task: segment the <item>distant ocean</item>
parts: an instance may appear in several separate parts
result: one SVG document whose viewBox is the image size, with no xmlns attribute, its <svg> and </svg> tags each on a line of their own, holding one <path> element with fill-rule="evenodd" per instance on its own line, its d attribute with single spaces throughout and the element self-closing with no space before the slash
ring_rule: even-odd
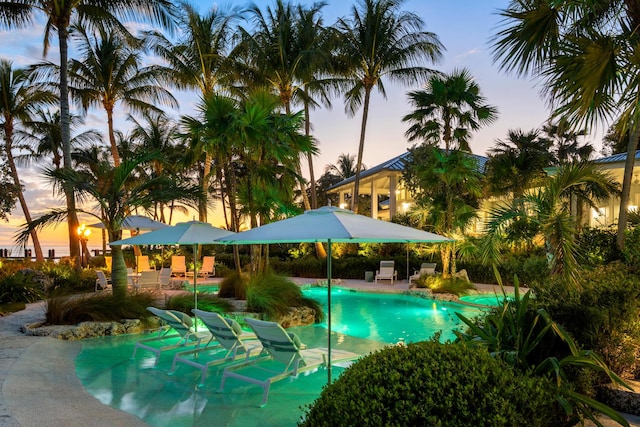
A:
<svg viewBox="0 0 640 427">
<path fill-rule="evenodd" d="M 4 245 L 0 242 L 0 257 L 5 257 L 5 249 L 7 252 L 7 257 L 25 257 L 25 250 L 31 250 L 31 256 L 35 258 L 35 251 L 31 245 L 28 245 L 25 249 L 21 246 L 9 245 Z M 49 251 L 54 250 L 54 257 L 57 258 L 69 256 L 69 247 L 65 244 L 43 244 L 42 247 L 43 254 L 45 258 L 49 258 Z M 89 245 L 89 250 L 92 255 L 94 254 L 94 250 L 101 250 L 102 246 L 95 246 Z"/>
</svg>

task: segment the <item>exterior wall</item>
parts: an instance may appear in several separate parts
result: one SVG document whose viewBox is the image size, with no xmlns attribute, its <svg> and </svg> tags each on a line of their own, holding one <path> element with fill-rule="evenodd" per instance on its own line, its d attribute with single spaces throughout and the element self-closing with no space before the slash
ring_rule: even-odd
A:
<svg viewBox="0 0 640 427">
<path fill-rule="evenodd" d="M 401 172 L 384 170 L 373 175 L 367 177 L 361 181 L 361 194 L 373 194 L 372 201 L 372 212 L 374 217 L 384 220 L 390 220 L 393 215 L 407 212 L 412 207 L 414 202 L 408 191 L 401 182 Z M 584 221 L 590 226 L 596 228 L 611 227 L 617 223 L 619 210 L 619 198 L 615 197 L 599 203 L 598 209 L 586 208 L 590 211 L 584 213 Z M 482 232 L 490 209 L 498 205 L 502 200 L 493 198 L 482 201 L 478 214 L 478 218 L 472 225 L 469 231 L 474 234 Z M 639 171 L 635 173 L 631 189 L 630 210 L 640 209 L 640 167 Z M 598 164 L 602 170 L 610 172 L 617 181 L 622 185 L 624 162 Z M 340 195 L 340 202 L 342 207 L 349 208 L 345 203 L 346 195 L 353 193 L 353 184 L 351 183 L 331 191 Z M 375 202 L 377 197 L 381 199 L 388 197 L 389 200 L 380 206 Z M 640 166 L 640 161 L 636 159 L 636 167 Z"/>
</svg>

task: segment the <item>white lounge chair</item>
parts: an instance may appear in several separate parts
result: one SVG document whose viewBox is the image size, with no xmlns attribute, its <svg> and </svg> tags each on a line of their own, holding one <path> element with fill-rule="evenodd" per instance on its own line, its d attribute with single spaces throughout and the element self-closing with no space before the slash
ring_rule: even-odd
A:
<svg viewBox="0 0 640 427">
<path fill-rule="evenodd" d="M 435 273 L 437 263 L 422 263 L 419 271 L 415 271 L 413 275 L 409 276 L 409 284 L 416 280 L 420 277 L 424 275 L 434 275 Z"/>
<path fill-rule="evenodd" d="M 104 290 L 111 288 L 111 283 L 110 279 L 107 278 L 104 272 L 100 270 L 95 270 L 97 277 L 95 284 L 95 291 L 97 292 L 99 289 Z"/>
<path fill-rule="evenodd" d="M 220 391 L 224 390 L 226 379 L 230 377 L 261 386 L 263 390 L 263 399 L 260 406 L 264 406 L 267 402 L 270 385 L 274 382 L 290 377 L 295 377 L 302 372 L 314 369 L 327 363 L 327 349 L 305 349 L 296 334 L 287 332 L 278 323 L 246 318 L 245 320 L 253 330 L 264 347 L 258 357 L 230 365 L 224 369 L 220 387 Z M 357 354 L 339 350 L 332 350 L 332 363 L 347 361 L 351 361 L 359 357 Z M 265 378 L 256 377 L 257 372 L 265 373 Z M 246 369 L 252 375 L 236 372 Z"/>
<path fill-rule="evenodd" d="M 390 280 L 393 285 L 394 280 L 397 280 L 397 272 L 394 266 L 396 261 L 380 261 L 380 268 L 376 273 L 374 282 L 376 283 L 380 280 Z"/>
<path fill-rule="evenodd" d="M 186 275 L 186 261 L 185 256 L 178 256 L 174 255 L 171 259 L 171 265 L 172 275 L 176 275 L 177 276 L 179 275 L 185 277 Z"/>
<path fill-rule="evenodd" d="M 160 271 L 158 275 L 158 283 L 159 289 L 167 288 L 171 288 L 172 287 L 172 283 L 173 281 L 171 277 L 172 273 L 172 269 L 163 267 Z"/>
<path fill-rule="evenodd" d="M 170 374 L 175 372 L 178 363 L 186 364 L 201 370 L 199 387 L 203 386 L 207 377 L 208 369 L 213 366 L 218 366 L 242 358 L 247 359 L 251 356 L 257 354 L 262 348 L 261 342 L 256 340 L 256 334 L 245 333 L 234 319 L 225 318 L 218 314 L 197 309 L 191 311 L 205 324 L 209 331 L 217 340 L 217 344 L 177 353 L 174 357 Z"/>
<path fill-rule="evenodd" d="M 154 270 L 148 271 L 143 271 L 139 273 L 139 277 L 137 279 L 137 288 L 141 290 L 144 289 L 154 289 L 159 290 L 160 288 L 159 276 L 159 272 Z"/>
<path fill-rule="evenodd" d="M 195 331 L 193 327 L 193 320 L 186 314 L 178 311 L 170 310 L 164 310 L 153 307 L 147 307 L 148 310 L 163 321 L 169 328 L 163 326 L 158 329 L 158 335 L 150 338 L 142 339 L 136 342 L 131 358 L 134 359 L 139 348 L 152 352 L 156 355 L 155 360 L 157 366 L 161 353 L 164 351 L 191 345 L 199 346 L 204 339 L 212 340 L 212 335 L 207 331 Z M 169 333 L 172 329 L 175 333 Z"/>
</svg>

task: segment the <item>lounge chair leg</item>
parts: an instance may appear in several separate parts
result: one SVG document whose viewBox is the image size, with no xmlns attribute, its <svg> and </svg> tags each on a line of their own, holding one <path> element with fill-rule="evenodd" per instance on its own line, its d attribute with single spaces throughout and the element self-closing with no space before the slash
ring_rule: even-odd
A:
<svg viewBox="0 0 640 427">
<path fill-rule="evenodd" d="M 263 386 L 263 399 L 261 405 L 260 403 L 260 407 L 262 407 L 266 406 L 268 398 L 271 381 L 267 381 Z"/>
</svg>

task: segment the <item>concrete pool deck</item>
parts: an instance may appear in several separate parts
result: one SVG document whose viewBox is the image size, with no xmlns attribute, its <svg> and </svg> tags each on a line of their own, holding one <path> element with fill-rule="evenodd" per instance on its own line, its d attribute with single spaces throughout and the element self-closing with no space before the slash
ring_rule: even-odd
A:
<svg viewBox="0 0 640 427">
<path fill-rule="evenodd" d="M 45 303 L 41 301 L 33 304 L 28 304 L 25 310 L 0 318 L 0 427 L 35 426 L 51 427 L 118 426 L 143 426 L 147 425 L 137 417 L 105 405 L 85 391 L 75 373 L 74 359 L 80 350 L 80 342 L 64 341 L 46 337 L 25 336 L 20 330 L 23 325 L 44 320 Z M 345 280 L 336 285 L 354 289 L 381 292 L 401 292 L 408 289 L 408 284 L 402 282 L 391 285 L 386 282 L 377 284 L 355 280 Z M 478 285 L 479 291 L 492 292 L 500 288 L 490 285 Z M 640 426 L 640 417 L 626 416 L 632 426 Z M 297 283 L 314 283 L 315 279 L 295 279 Z M 605 426 L 619 425 L 606 420 L 602 420 Z M 216 281 L 198 282 L 204 284 Z"/>
</svg>

